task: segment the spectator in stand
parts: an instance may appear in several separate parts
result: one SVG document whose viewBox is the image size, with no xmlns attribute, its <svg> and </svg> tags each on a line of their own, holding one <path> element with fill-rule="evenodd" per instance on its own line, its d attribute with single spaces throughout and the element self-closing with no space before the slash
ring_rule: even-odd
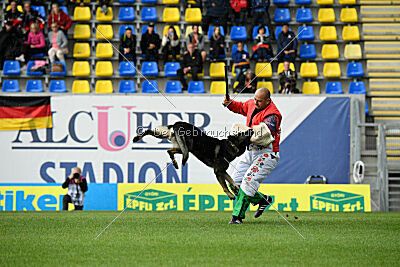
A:
<svg viewBox="0 0 400 267">
<path fill-rule="evenodd" d="M 13 27 L 20 28 L 22 23 L 22 13 L 18 11 L 17 6 L 17 2 L 15 1 L 11 1 L 10 4 L 10 10 L 6 11 L 4 14 L 4 22 L 6 23 L 9 21 L 11 21 Z"/>
<path fill-rule="evenodd" d="M 184 75 L 191 73 L 194 81 L 198 81 L 198 73 L 201 73 L 203 69 L 203 63 L 201 55 L 199 51 L 200 50 L 195 49 L 193 44 L 189 43 L 187 46 L 187 51 L 184 53 L 181 67 L 182 68 L 177 70 L 177 73 L 182 85 L 183 89 L 183 90 L 187 90 L 188 86 L 186 81 Z"/>
<path fill-rule="evenodd" d="M 239 81 L 247 70 L 250 69 L 250 60 L 249 53 L 245 51 L 244 50 L 244 46 L 243 42 L 239 41 L 237 45 L 237 51 L 234 51 L 236 52 L 232 54 L 232 61 L 233 59 L 235 69 L 236 77 L 235 81 Z"/>
<path fill-rule="evenodd" d="M 201 54 L 203 62 L 207 61 L 206 60 L 206 53 L 204 49 L 204 35 L 200 34 L 199 31 L 199 25 L 193 25 L 192 28 L 192 32 L 187 36 L 186 41 L 186 45 L 190 43 L 191 43 L 194 45 L 195 49 L 199 50 Z"/>
<path fill-rule="evenodd" d="M 257 60 L 259 62 L 267 62 L 269 58 L 273 57 L 273 55 L 272 46 L 268 34 L 267 36 L 265 30 L 264 26 L 260 26 L 258 30 L 258 34 L 255 38 L 255 44 L 253 47 L 254 55 L 253 53 L 253 58 Z"/>
<path fill-rule="evenodd" d="M 119 57 L 119 61 L 123 61 L 124 57 L 132 61 L 136 64 L 136 43 L 137 45 L 136 37 L 133 33 L 131 28 L 127 27 L 125 31 L 125 33 L 120 36 L 120 44 L 119 51 L 121 51 L 123 55 L 123 57 L 120 53 Z"/>
<path fill-rule="evenodd" d="M 29 32 L 30 29 L 32 24 L 37 24 L 42 31 L 43 31 L 45 22 L 44 20 L 45 19 L 41 17 L 37 11 L 32 9 L 31 6 L 30 2 L 26 2 L 25 4 L 24 2 L 24 12 L 22 16 L 22 25 L 23 29 L 27 32 Z"/>
<path fill-rule="evenodd" d="M 101 12 L 106 15 L 107 15 L 108 11 L 108 7 L 111 1 L 109 0 L 99 0 L 99 4 L 101 8 Z"/>
<path fill-rule="evenodd" d="M 224 27 L 224 31 L 227 32 L 227 19 L 228 11 L 230 7 L 229 6 L 228 0 L 207 0 L 205 4 L 207 9 L 206 14 L 203 18 L 203 28 L 204 32 L 208 32 L 209 25 L 214 22 L 218 22 L 218 24 L 220 24 Z"/>
<path fill-rule="evenodd" d="M 160 38 L 158 34 L 154 32 L 154 24 L 149 24 L 151 25 L 148 25 L 147 31 L 143 34 L 140 42 L 140 45 L 144 60 L 155 59 L 153 60 L 158 60 L 158 51 L 160 47 Z"/>
<path fill-rule="evenodd" d="M 13 59 L 20 54 L 20 50 L 22 46 L 23 40 L 24 40 L 22 35 L 19 30 L 14 27 L 13 26 L 13 22 L 9 19 L 5 24 L 5 25 L 3 29 L 0 33 L 0 70 L 4 69 L 3 68 L 3 64 L 6 59 Z"/>
<path fill-rule="evenodd" d="M 288 24 L 284 24 L 282 28 L 282 32 L 278 35 L 277 45 L 278 47 L 277 52 L 279 56 L 278 57 L 278 61 L 282 62 L 283 60 L 287 60 L 294 63 L 296 57 L 297 43 L 297 39 L 294 33 L 290 31 L 289 32 L 289 28 Z"/>
<path fill-rule="evenodd" d="M 16 58 L 16 60 L 23 62 L 29 61 L 32 55 L 40 53 L 45 53 L 45 38 L 43 33 L 40 29 L 38 25 L 36 23 L 32 23 L 30 27 L 30 30 L 28 34 L 28 38 L 27 41 L 25 41 L 23 46 L 22 53 L 19 57 Z"/>
<path fill-rule="evenodd" d="M 162 51 L 164 63 L 168 61 L 168 56 L 172 54 L 172 61 L 177 61 L 177 56 L 180 52 L 180 41 L 174 26 L 170 26 L 167 32 L 162 38 L 161 46 L 162 48 L 161 53 Z"/>
<path fill-rule="evenodd" d="M 296 87 L 297 73 L 294 71 L 290 69 L 290 63 L 289 61 L 285 61 L 283 67 L 284 65 L 284 69 L 279 75 L 280 91 L 278 91 L 282 94 L 290 94 L 299 93 L 299 91 Z"/>
<path fill-rule="evenodd" d="M 62 10 L 59 7 L 58 3 L 53 3 L 52 6 L 52 11 L 49 16 L 48 21 L 48 25 L 51 26 L 55 22 L 64 33 L 65 36 L 67 36 L 68 29 L 70 29 L 72 25 L 72 21 L 68 15 Z"/>
<path fill-rule="evenodd" d="M 220 32 L 220 28 L 221 27 L 217 26 L 214 29 L 212 37 L 211 35 L 210 44 L 210 55 L 212 59 L 214 62 L 218 60 L 221 56 L 225 55 L 225 47 L 224 49 L 225 43 L 225 38 Z"/>
<path fill-rule="evenodd" d="M 54 62 L 56 55 L 60 62 L 61 61 L 65 62 L 64 54 L 68 54 L 68 41 L 63 31 L 59 30 L 59 28 L 58 24 L 54 23 L 51 26 L 51 30 L 48 37 L 50 44 L 51 48 L 49 49 L 48 53 L 50 60 L 50 62 Z"/>
<path fill-rule="evenodd" d="M 241 93 L 253 93 L 256 91 L 257 79 L 254 73 L 249 70 L 247 71 L 246 71 L 244 75 L 241 76 L 237 85 L 234 89 L 234 92 Z"/>
<path fill-rule="evenodd" d="M 231 8 L 230 11 L 232 19 L 232 21 L 235 23 L 237 20 L 241 26 L 242 25 L 245 23 L 246 19 L 247 12 L 248 2 L 247 0 L 230 0 L 230 4 Z"/>
<path fill-rule="evenodd" d="M 250 10 L 249 15 L 251 26 L 249 32 L 249 37 L 251 37 L 253 28 L 258 24 L 259 24 L 260 19 L 262 24 L 266 24 L 271 31 L 271 25 L 269 13 L 268 8 L 269 10 L 270 4 L 270 0 L 252 0 L 248 2 L 251 4 L 249 5 L 251 5 L 249 9 Z"/>
</svg>

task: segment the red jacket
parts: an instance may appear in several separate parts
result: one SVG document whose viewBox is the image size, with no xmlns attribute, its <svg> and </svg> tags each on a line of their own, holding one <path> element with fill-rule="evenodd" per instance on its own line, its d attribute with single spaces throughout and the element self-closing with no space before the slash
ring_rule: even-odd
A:
<svg viewBox="0 0 400 267">
<path fill-rule="evenodd" d="M 63 26 L 65 31 L 72 27 L 72 21 L 68 15 L 61 10 L 60 10 L 58 15 L 57 15 L 52 12 L 49 16 L 48 20 L 48 24 L 50 27 L 52 23 L 57 23 L 60 27 Z"/>
<path fill-rule="evenodd" d="M 278 119 L 276 126 L 276 131 L 271 133 L 276 140 L 272 143 L 273 147 L 273 152 L 279 152 L 280 130 L 280 126 L 282 118 L 281 114 L 275 105 L 272 100 L 268 106 L 263 110 L 256 114 L 253 118 L 251 125 L 249 125 L 251 119 L 251 115 L 252 115 L 256 107 L 253 99 L 251 99 L 245 102 L 233 101 L 229 106 L 228 104 L 228 109 L 235 113 L 237 113 L 247 117 L 246 126 L 252 127 L 255 125 L 259 125 L 260 123 L 265 121 L 266 117 L 270 115 L 277 115 Z"/>
<path fill-rule="evenodd" d="M 230 0 L 230 4 L 232 8 L 236 12 L 240 12 L 242 8 L 247 8 L 247 0 Z"/>
</svg>

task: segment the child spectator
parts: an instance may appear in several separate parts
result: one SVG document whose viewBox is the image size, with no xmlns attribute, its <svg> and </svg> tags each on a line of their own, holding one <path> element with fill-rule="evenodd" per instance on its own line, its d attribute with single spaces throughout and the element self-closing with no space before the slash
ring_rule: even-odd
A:
<svg viewBox="0 0 400 267">
<path fill-rule="evenodd" d="M 22 51 L 22 54 L 18 57 L 15 59 L 22 62 L 29 61 L 32 55 L 40 53 L 45 53 L 45 38 L 43 33 L 40 29 L 38 25 L 36 23 L 32 23 L 30 27 L 30 30 L 28 34 L 28 39 L 24 43 Z"/>
</svg>

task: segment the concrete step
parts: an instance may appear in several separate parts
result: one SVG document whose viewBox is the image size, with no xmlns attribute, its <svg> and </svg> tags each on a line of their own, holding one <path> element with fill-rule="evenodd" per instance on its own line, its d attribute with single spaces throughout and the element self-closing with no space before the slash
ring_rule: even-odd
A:
<svg viewBox="0 0 400 267">
<path fill-rule="evenodd" d="M 378 58 L 387 59 L 400 58 L 400 42 L 390 41 L 366 41 L 364 44 L 364 49 L 365 53 L 364 54 L 367 59 L 371 59 Z"/>
<path fill-rule="evenodd" d="M 400 6 L 386 5 L 370 5 L 366 6 L 361 6 L 360 9 L 360 13 L 361 21 L 364 22 L 399 22 L 400 20 Z"/>
<path fill-rule="evenodd" d="M 363 37 L 366 40 L 400 40 L 400 23 L 364 23 L 362 27 Z"/>
<path fill-rule="evenodd" d="M 367 72 L 369 77 L 399 77 L 400 79 L 400 60 L 367 60 Z"/>
<path fill-rule="evenodd" d="M 368 94 L 370 96 L 400 96 L 400 79 L 394 78 L 372 78 L 370 79 L 369 80 L 369 90 L 370 90 Z"/>
<path fill-rule="evenodd" d="M 359 4 L 368 5 L 377 5 L 382 4 L 380 5 L 395 4 L 400 4 L 400 0 L 358 0 Z"/>
</svg>

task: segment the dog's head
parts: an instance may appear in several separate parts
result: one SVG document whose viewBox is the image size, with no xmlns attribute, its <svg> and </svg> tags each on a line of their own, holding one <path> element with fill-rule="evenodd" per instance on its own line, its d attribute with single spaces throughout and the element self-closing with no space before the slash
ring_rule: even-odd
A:
<svg viewBox="0 0 400 267">
<path fill-rule="evenodd" d="M 229 135 L 227 139 L 227 152 L 230 158 L 230 161 L 239 156 L 245 152 L 247 146 L 250 145 L 250 139 L 253 134 L 253 130 L 252 129 L 248 129 L 247 131 L 240 132 L 234 135 Z"/>
</svg>

